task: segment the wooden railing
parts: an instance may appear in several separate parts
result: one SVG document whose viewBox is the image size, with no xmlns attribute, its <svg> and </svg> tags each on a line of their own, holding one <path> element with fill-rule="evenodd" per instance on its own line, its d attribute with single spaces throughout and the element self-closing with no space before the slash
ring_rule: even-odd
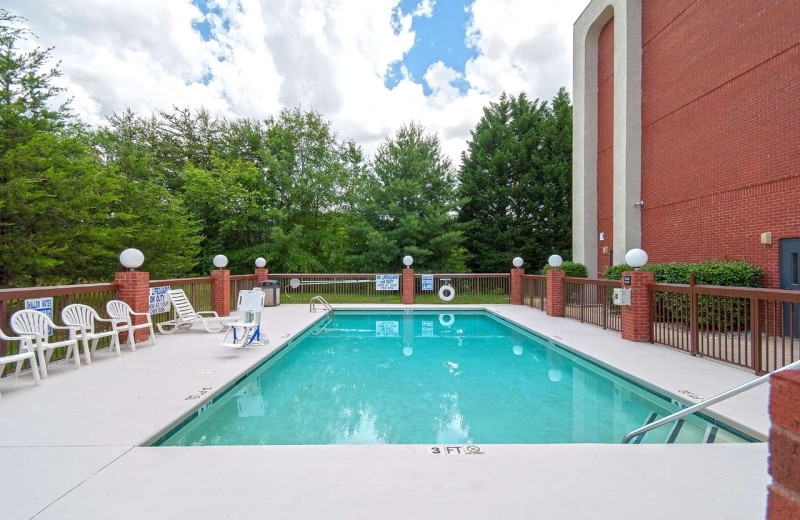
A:
<svg viewBox="0 0 800 520">
<path fill-rule="evenodd" d="M 772 371 L 800 359 L 800 318 L 800 292 L 783 290 L 695 285 L 655 284 L 651 287 L 651 314 L 653 342 L 679 349 L 691 354 L 715 359 L 751 369 L 759 374 Z"/>
<path fill-rule="evenodd" d="M 537 308 L 543 311 L 546 310 L 546 277 L 542 275 L 522 275 L 523 305 L 528 305 L 533 308 Z"/>
<path fill-rule="evenodd" d="M 620 281 L 566 277 L 564 281 L 564 307 L 565 317 L 576 319 L 580 321 L 616 331 L 621 331 L 621 318 L 620 307 L 612 303 L 613 289 L 622 286 Z"/>
<path fill-rule="evenodd" d="M 158 280 L 153 280 L 148 283 L 150 288 L 167 286 L 171 289 L 182 289 L 186 294 L 193 307 L 197 311 L 204 311 L 212 309 L 212 300 L 211 291 L 212 277 L 198 277 L 196 278 Z M 174 312 L 171 306 L 167 312 L 153 314 L 152 319 L 154 326 L 159 323 L 174 319 Z"/>
<path fill-rule="evenodd" d="M 0 326 L 5 333 L 10 335 L 15 336 L 10 326 L 10 318 L 15 312 L 26 308 L 25 300 L 29 300 L 37 298 L 52 298 L 51 317 L 56 324 L 61 324 L 61 312 L 65 306 L 75 303 L 89 305 L 105 316 L 105 306 L 107 302 L 117 298 L 118 285 L 112 283 L 99 284 L 69 285 L 62 286 L 19 288 L 15 289 L 0 289 Z M 18 350 L 17 342 L 10 342 L 0 341 L 0 356 L 15 354 Z M 64 359 L 66 353 L 66 348 L 53 350 L 52 360 Z M 67 332 L 62 330 L 54 331 L 54 340 L 67 339 Z M 103 338 L 98 346 L 104 346 L 108 344 L 108 338 Z M 5 373 L 14 370 L 12 365 L 6 367 Z"/>
</svg>

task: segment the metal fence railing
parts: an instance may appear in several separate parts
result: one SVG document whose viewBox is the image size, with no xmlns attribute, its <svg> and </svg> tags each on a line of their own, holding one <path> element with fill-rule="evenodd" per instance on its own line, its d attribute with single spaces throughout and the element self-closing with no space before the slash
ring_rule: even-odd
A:
<svg viewBox="0 0 800 520">
<path fill-rule="evenodd" d="M 528 305 L 533 308 L 537 308 L 543 311 L 546 310 L 546 277 L 542 275 L 523 275 L 522 280 L 523 300 L 523 304 Z"/>
<path fill-rule="evenodd" d="M 654 284 L 651 288 L 651 314 L 653 342 L 679 349 L 692 354 L 711 358 L 751 369 L 758 373 L 770 372 L 800 359 L 800 292 L 783 290 L 690 285 Z"/>
<path fill-rule="evenodd" d="M 588 323 L 612 330 L 621 331 L 621 318 L 620 307 L 612 304 L 613 288 L 620 288 L 620 281 L 566 277 L 564 281 L 564 309 L 565 317 L 576 319 L 582 322 Z"/>
<path fill-rule="evenodd" d="M 171 289 L 181 289 L 185 292 L 195 311 L 205 311 L 212 310 L 212 277 L 199 277 L 197 278 L 158 280 L 149 282 L 150 288 L 159 287 L 168 287 Z M 175 318 L 172 306 L 165 312 L 152 314 L 152 321 L 155 328 L 158 323 L 162 323 Z"/>
<path fill-rule="evenodd" d="M 270 273 L 269 279 L 277 281 L 280 289 L 281 303 L 303 303 L 308 304 L 311 297 L 319 295 L 330 303 L 401 303 L 402 275 L 398 274 L 398 290 L 378 290 L 376 286 L 376 274 L 310 274 L 302 273 L 274 274 Z M 291 283 L 293 279 L 299 280 L 299 285 L 295 286 Z"/>
<path fill-rule="evenodd" d="M 455 273 L 451 274 L 415 274 L 415 303 L 442 303 L 438 293 L 443 285 L 448 284 L 454 289 L 453 299 L 448 303 L 455 304 L 507 304 L 510 300 L 510 273 L 500 273 L 476 274 L 470 273 Z M 423 277 L 432 277 L 433 281 L 432 288 L 423 290 Z"/>
</svg>

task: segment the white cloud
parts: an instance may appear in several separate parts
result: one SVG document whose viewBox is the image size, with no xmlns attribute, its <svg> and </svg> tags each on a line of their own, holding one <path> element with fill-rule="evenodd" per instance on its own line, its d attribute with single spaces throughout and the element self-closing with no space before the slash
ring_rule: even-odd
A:
<svg viewBox="0 0 800 520">
<path fill-rule="evenodd" d="M 383 81 L 394 63 L 401 61 L 414 44 L 413 18 L 435 16 L 435 0 L 421 0 L 411 13 L 401 14 L 396 0 L 211 0 L 215 13 L 207 17 L 189 0 L 59 0 L 7 0 L 5 8 L 28 19 L 41 47 L 53 47 L 75 110 L 86 123 L 100 125 L 107 116 L 129 108 L 144 115 L 154 110 L 201 105 L 220 116 L 265 118 L 285 107 L 315 109 L 332 122 L 340 137 L 354 138 L 370 154 L 402 124 L 415 120 L 437 134 L 456 165 L 484 106 L 504 92 L 549 99 L 561 85 L 571 86 L 571 27 L 587 0 L 566 0 L 556 3 L 526 0 L 475 0 L 467 37 L 479 55 L 461 72 L 438 62 L 431 65 L 422 79 L 432 91 L 426 96 L 421 84 L 413 80 L 405 66 L 400 66 L 401 81 L 389 90 Z M 205 21 L 210 25 L 214 37 L 206 42 L 193 25 Z M 459 91 L 455 84 L 469 83 L 467 92 Z"/>
</svg>

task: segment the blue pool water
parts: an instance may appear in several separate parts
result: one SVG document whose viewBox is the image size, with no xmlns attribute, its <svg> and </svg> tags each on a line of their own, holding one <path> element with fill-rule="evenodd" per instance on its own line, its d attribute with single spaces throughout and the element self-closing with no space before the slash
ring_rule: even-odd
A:
<svg viewBox="0 0 800 520">
<path fill-rule="evenodd" d="M 165 446 L 198 445 L 357 444 L 612 443 L 618 443 L 627 432 L 640 426 L 652 415 L 665 416 L 679 409 L 667 399 L 646 390 L 486 312 L 439 312 L 407 311 L 371 313 L 336 311 L 219 397 L 192 418 L 156 443 Z M 646 435 L 641 442 L 663 442 L 672 436 L 675 442 L 703 442 L 712 428 L 717 442 L 743 440 L 693 415 L 677 433 L 668 425 Z"/>
</svg>

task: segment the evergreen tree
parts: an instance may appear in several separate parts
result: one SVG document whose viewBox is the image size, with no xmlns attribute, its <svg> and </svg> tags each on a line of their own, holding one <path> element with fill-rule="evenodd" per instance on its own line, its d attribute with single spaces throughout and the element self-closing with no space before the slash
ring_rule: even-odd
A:
<svg viewBox="0 0 800 520">
<path fill-rule="evenodd" d="M 550 254 L 557 253 L 569 259 L 571 247 L 571 132 L 572 110 L 568 95 L 562 87 L 549 108 L 545 102 L 529 101 L 523 92 L 517 97 L 502 95 L 497 103 L 492 103 L 484 109 L 484 115 L 471 133 L 468 149 L 462 156 L 459 194 L 465 201 L 459 213 L 459 221 L 464 224 L 467 248 L 467 266 L 475 272 L 505 272 L 510 268 L 513 257 L 521 256 L 528 266 L 540 266 Z"/>
<path fill-rule="evenodd" d="M 406 253 L 414 257 L 416 266 L 425 271 L 462 270 L 462 234 L 455 219 L 457 205 L 455 172 L 450 161 L 441 151 L 438 137 L 425 134 L 422 126 L 412 123 L 400 128 L 393 138 L 387 138 L 378 148 L 369 177 L 365 180 L 364 195 L 357 207 L 359 218 L 350 224 L 351 250 L 350 260 L 355 269 L 366 271 L 396 271 L 400 266 L 401 259 Z"/>
</svg>

